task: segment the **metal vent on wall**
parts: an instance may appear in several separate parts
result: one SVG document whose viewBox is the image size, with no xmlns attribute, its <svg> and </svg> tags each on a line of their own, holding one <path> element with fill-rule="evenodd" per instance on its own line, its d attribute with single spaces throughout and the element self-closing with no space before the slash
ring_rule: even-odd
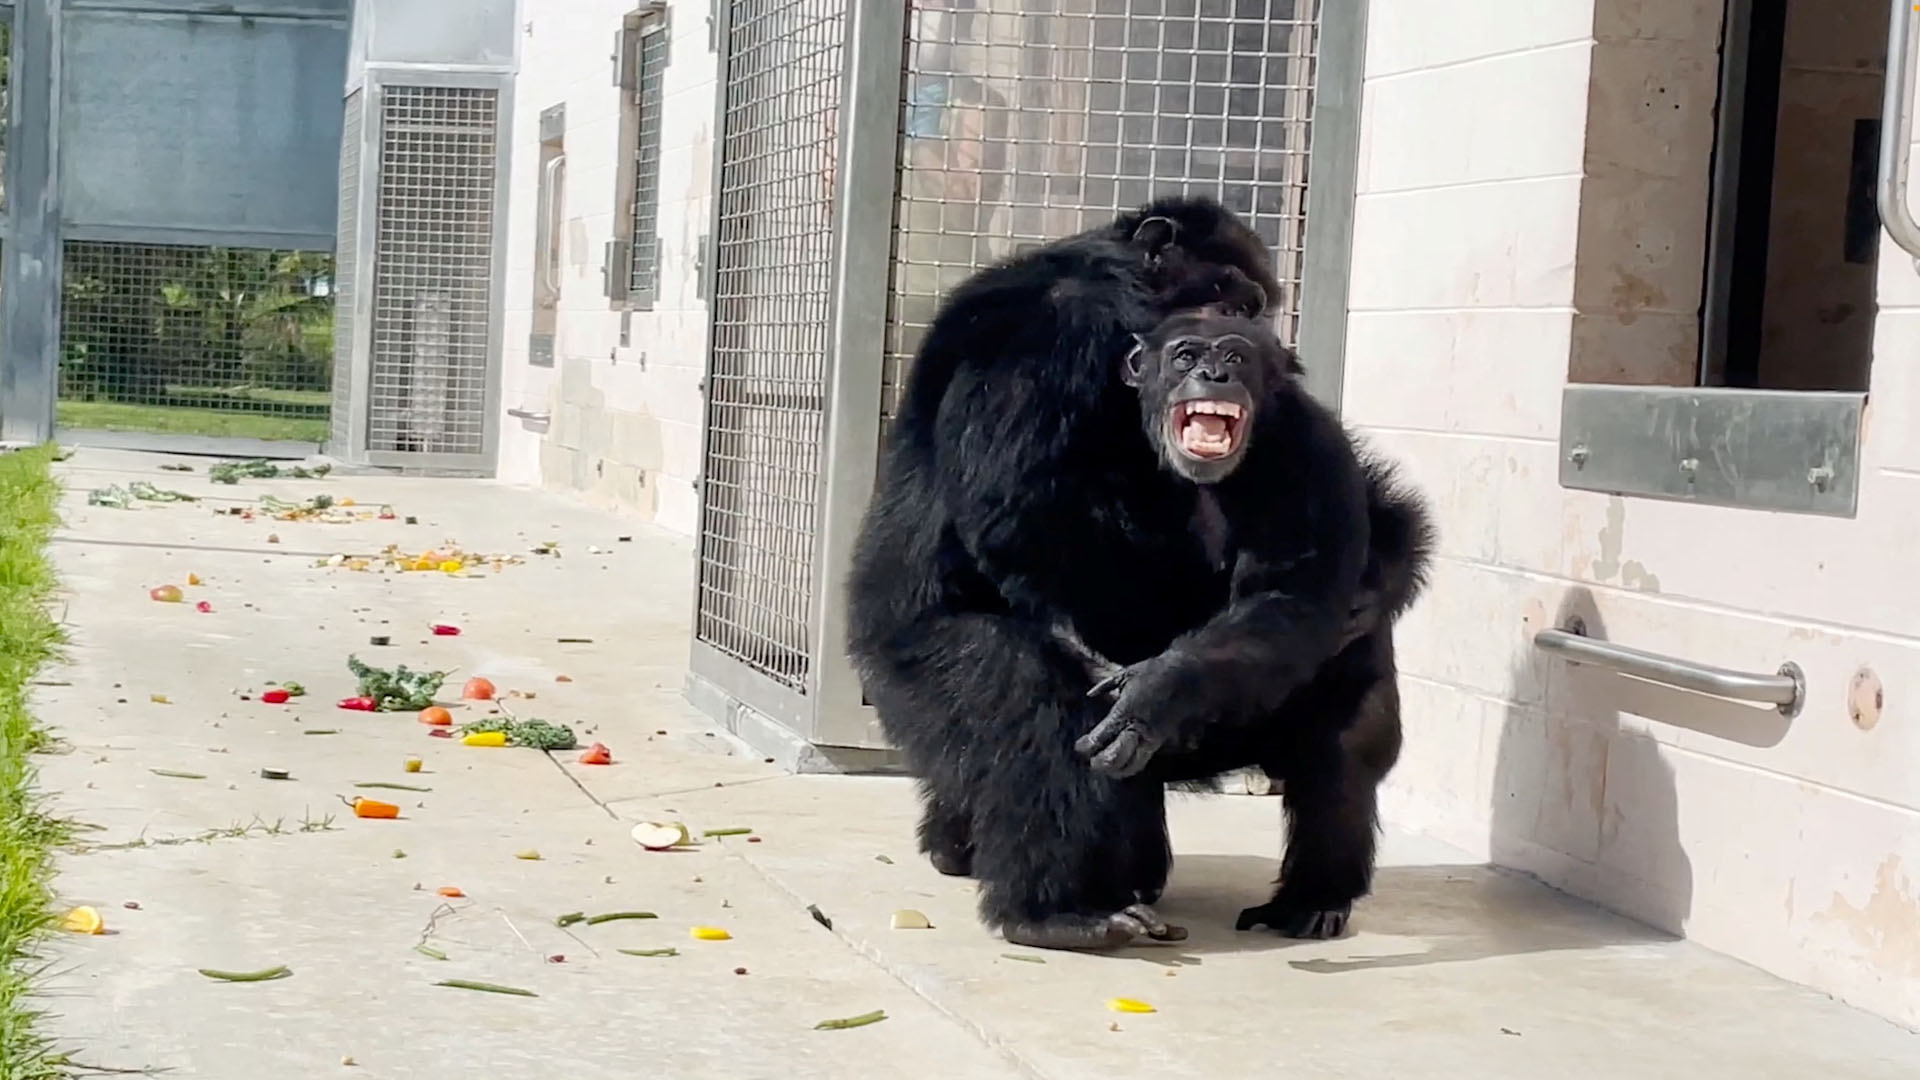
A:
<svg viewBox="0 0 1920 1080">
<path fill-rule="evenodd" d="M 378 182 L 375 213 L 366 448 L 372 452 L 481 456 L 487 452 L 495 229 L 499 91 L 476 87 L 385 85 L 380 93 Z"/>
<path fill-rule="evenodd" d="M 364 90 L 354 89 L 344 100 L 339 179 L 340 184 L 336 250 L 334 362 L 330 446 L 340 449 L 350 444 L 353 378 L 352 355 L 355 341 L 354 284 L 358 271 L 359 194 L 361 182 L 361 147 L 364 131 Z"/>
<path fill-rule="evenodd" d="M 1164 193 L 1210 194 L 1244 217 L 1272 248 L 1282 291 L 1278 329 L 1293 344 L 1298 326 L 1319 0 L 966 0 L 920 0 L 907 14 L 898 193 L 882 402 L 883 419 L 892 419 L 905 370 L 941 297 L 975 270 L 1017 249 L 1088 228 Z"/>
<path fill-rule="evenodd" d="M 829 370 L 833 234 L 833 168 L 846 28 L 841 0 L 727 0 L 717 224 L 696 631 L 699 640 L 790 688 L 806 691 L 812 656 L 810 633 L 816 506 L 822 462 L 823 402 Z"/>
</svg>

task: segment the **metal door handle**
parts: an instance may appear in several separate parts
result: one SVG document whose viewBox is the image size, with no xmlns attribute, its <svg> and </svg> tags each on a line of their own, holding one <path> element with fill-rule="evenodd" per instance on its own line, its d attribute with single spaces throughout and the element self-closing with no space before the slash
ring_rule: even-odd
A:
<svg viewBox="0 0 1920 1080">
<path fill-rule="evenodd" d="M 1901 249 L 1916 259 L 1916 269 L 1920 269 L 1920 223 L 1916 223 L 1908 198 L 1908 173 L 1912 136 L 1911 104 L 1914 90 L 1913 23 L 1914 0 L 1892 0 L 1887 51 L 1885 85 L 1881 121 L 1877 192 L 1878 209 L 1884 227 Z"/>
<path fill-rule="evenodd" d="M 1771 703 L 1781 714 L 1791 717 L 1799 712 L 1805 698 L 1805 681 L 1799 666 L 1790 661 L 1782 665 L 1776 674 L 1760 674 L 1737 671 L 1666 656 L 1590 638 L 1577 630 L 1552 629 L 1539 632 L 1534 639 L 1535 647 L 1577 663 L 1586 663 L 1643 679 L 1706 694 L 1738 700 Z"/>
<path fill-rule="evenodd" d="M 549 160 L 544 167 L 543 182 L 545 197 L 542 212 L 547 224 L 547 251 L 542 253 L 541 262 L 542 285 L 556 301 L 560 293 L 559 278 L 561 242 L 557 214 L 559 205 L 558 174 L 564 165 L 566 155 L 562 153 Z"/>
</svg>

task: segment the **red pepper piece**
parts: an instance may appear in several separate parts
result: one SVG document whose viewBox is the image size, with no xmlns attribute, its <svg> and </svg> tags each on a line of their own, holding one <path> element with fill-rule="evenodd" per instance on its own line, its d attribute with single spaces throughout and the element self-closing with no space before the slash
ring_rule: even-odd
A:
<svg viewBox="0 0 1920 1080">
<path fill-rule="evenodd" d="M 338 708 L 355 711 L 376 711 L 377 704 L 372 697 L 364 696 L 357 696 L 344 699 L 338 703 Z"/>
<path fill-rule="evenodd" d="M 213 613 L 213 608 L 210 602 L 204 600 L 196 603 L 195 608 L 198 613 Z"/>
<path fill-rule="evenodd" d="M 461 633 L 461 629 L 457 626 L 446 624 L 431 624 L 430 629 L 433 635 L 438 636 L 457 636 Z"/>
<path fill-rule="evenodd" d="M 281 689 L 270 689 L 261 694 L 260 701 L 269 704 L 285 704 L 290 700 L 291 696 L 287 690 Z"/>
<path fill-rule="evenodd" d="M 442 738 L 449 738 L 453 737 L 453 732 L 450 728 L 442 727 L 435 727 L 429 729 L 427 734 L 431 737 Z"/>
</svg>

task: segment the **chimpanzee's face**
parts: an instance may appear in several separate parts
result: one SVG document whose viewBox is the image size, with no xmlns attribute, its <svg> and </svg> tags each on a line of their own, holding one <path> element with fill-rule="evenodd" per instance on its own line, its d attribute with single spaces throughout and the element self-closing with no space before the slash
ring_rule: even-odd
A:
<svg viewBox="0 0 1920 1080">
<path fill-rule="evenodd" d="M 1141 338 L 1126 363 L 1125 380 L 1139 392 L 1145 429 L 1166 466 L 1194 483 L 1215 484 L 1233 473 L 1244 459 L 1254 433 L 1256 413 L 1277 381 L 1287 379 L 1299 366 L 1268 325 L 1253 320 L 1206 312 L 1176 314 Z"/>
</svg>

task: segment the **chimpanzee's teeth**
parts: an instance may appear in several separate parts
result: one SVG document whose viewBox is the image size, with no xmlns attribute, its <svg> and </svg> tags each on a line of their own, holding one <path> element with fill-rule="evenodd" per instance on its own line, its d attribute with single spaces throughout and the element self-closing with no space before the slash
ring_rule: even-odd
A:
<svg viewBox="0 0 1920 1080">
<path fill-rule="evenodd" d="M 1212 400 L 1196 400 L 1185 404 L 1186 415 L 1203 414 L 1218 415 L 1237 420 L 1243 415 L 1243 408 L 1234 402 Z"/>
</svg>

